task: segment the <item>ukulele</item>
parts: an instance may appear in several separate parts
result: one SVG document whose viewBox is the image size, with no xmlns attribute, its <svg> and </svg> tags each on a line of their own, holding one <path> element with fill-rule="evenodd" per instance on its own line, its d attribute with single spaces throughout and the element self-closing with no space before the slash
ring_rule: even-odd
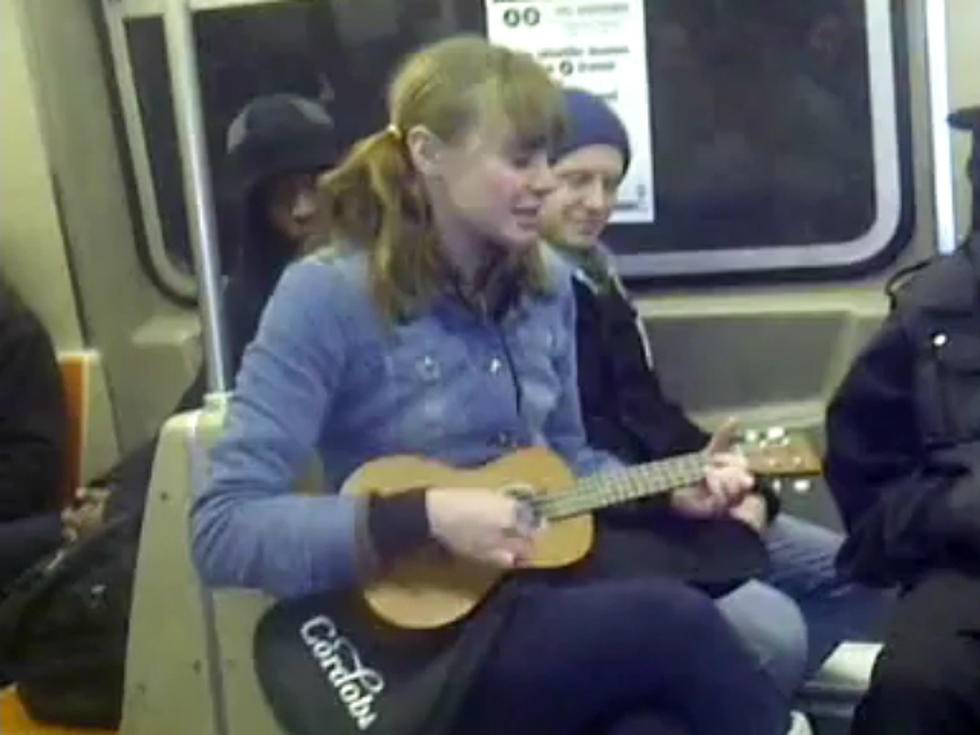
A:
<svg viewBox="0 0 980 735">
<path fill-rule="evenodd" d="M 549 521 L 536 540 L 534 556 L 522 568 L 552 569 L 570 565 L 584 558 L 592 546 L 594 534 L 592 512 L 612 505 L 659 495 L 703 481 L 708 458 L 706 452 L 696 452 L 577 479 L 562 458 L 547 448 L 535 447 L 516 451 L 476 469 L 457 469 L 436 461 L 408 455 L 386 457 L 366 463 L 346 480 L 342 493 L 392 495 L 416 487 L 488 487 L 531 503 L 538 516 Z M 508 571 L 446 554 L 433 544 L 401 559 L 361 590 L 367 603 L 376 615 L 392 625 L 412 629 L 433 629 L 450 624 L 469 614 Z M 761 478 L 819 475 L 821 462 L 804 437 L 772 431 L 753 442 L 740 445 L 752 472 Z"/>
</svg>

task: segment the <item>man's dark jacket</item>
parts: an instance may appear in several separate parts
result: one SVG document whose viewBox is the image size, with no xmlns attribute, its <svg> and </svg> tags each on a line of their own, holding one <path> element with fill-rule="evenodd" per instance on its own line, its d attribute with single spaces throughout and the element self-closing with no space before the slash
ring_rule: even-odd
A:
<svg viewBox="0 0 980 735">
<path fill-rule="evenodd" d="M 634 308 L 617 284 L 598 291 L 584 278 L 576 277 L 574 283 L 577 313 L 578 380 L 583 419 L 590 445 L 612 452 L 628 463 L 644 462 L 673 455 L 703 449 L 708 441 L 708 435 L 686 417 L 682 410 L 663 395 L 657 375 L 648 361 L 647 352 Z"/>
<path fill-rule="evenodd" d="M 60 507 L 66 472 L 65 457 L 67 422 L 60 373 L 54 349 L 46 331 L 36 316 L 28 310 L 10 288 L 0 282 L 0 589 L 8 583 L 35 560 L 57 546 L 61 540 Z"/>
<path fill-rule="evenodd" d="M 844 517 L 849 536 L 838 560 L 842 568 L 864 582 L 884 585 L 896 582 L 911 584 L 927 570 L 949 567 L 980 572 L 980 234 L 976 234 L 954 253 L 936 260 L 897 290 L 894 310 L 854 363 L 827 410 L 827 478 Z"/>
<path fill-rule="evenodd" d="M 574 277 L 577 317 L 576 327 L 578 382 L 583 421 L 590 446 L 611 451 L 627 464 L 643 463 L 704 449 L 710 437 L 664 395 L 648 355 L 644 334 L 632 304 L 613 275 L 602 288 L 580 270 Z M 583 569 L 586 574 L 656 573 L 679 577 L 719 594 L 748 578 L 765 572 L 766 552 L 757 534 L 739 521 L 727 520 L 704 521 L 683 519 L 660 498 L 611 507 L 600 514 L 600 540 Z M 778 512 L 778 501 L 769 493 L 766 500 L 771 512 Z"/>
</svg>

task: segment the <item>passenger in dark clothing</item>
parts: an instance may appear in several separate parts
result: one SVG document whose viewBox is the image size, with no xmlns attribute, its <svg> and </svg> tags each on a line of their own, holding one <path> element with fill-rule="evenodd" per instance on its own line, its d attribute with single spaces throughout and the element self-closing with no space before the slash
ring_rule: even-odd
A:
<svg viewBox="0 0 980 735">
<path fill-rule="evenodd" d="M 709 438 L 663 392 L 649 356 L 642 324 L 614 270 L 612 257 L 599 240 L 614 208 L 618 185 L 630 162 L 630 150 L 625 130 L 611 109 L 600 99 L 579 89 L 566 92 L 570 130 L 558 151 L 555 169 L 560 185 L 545 201 L 542 218 L 546 237 L 576 268 L 575 289 L 577 312 L 578 383 L 588 441 L 630 462 L 645 462 L 704 448 Z M 718 600 L 719 608 L 785 692 L 791 695 L 843 639 L 872 637 L 883 607 L 879 594 L 850 585 L 836 575 L 833 561 L 842 539 L 838 534 L 778 511 L 778 497 L 771 493 L 750 495 L 739 507 L 718 510 L 717 517 L 729 515 L 750 526 L 766 544 L 772 567 L 766 578 L 750 580 Z M 715 539 L 700 552 L 706 569 L 737 559 L 739 546 L 727 539 Z M 641 521 L 649 527 L 674 521 L 647 513 Z M 611 523 L 636 525 L 637 519 L 607 518 Z"/>
<path fill-rule="evenodd" d="M 223 197 L 235 244 L 223 298 L 231 373 L 236 374 L 245 349 L 254 335 L 263 309 L 286 264 L 295 256 L 310 232 L 315 209 L 314 188 L 316 174 L 334 164 L 339 153 L 332 119 L 318 102 L 288 94 L 276 94 L 253 99 L 238 114 L 228 128 Z M 123 491 L 109 495 L 107 517 L 124 511 L 141 515 L 157 441 L 155 437 L 125 457 L 94 485 L 108 485 Z M 174 409 L 176 413 L 201 406 L 206 388 L 203 366 Z"/>
<path fill-rule="evenodd" d="M 854 735 L 964 735 L 980 732 L 980 229 L 975 210 L 973 233 L 955 253 L 937 259 L 894 293 L 894 310 L 854 363 L 828 409 L 826 476 L 842 511 L 849 535 L 837 562 L 847 573 L 874 585 L 900 584 L 904 587 L 867 695 L 857 710 Z M 954 123 L 980 134 L 980 107 L 955 115 Z M 980 184 L 980 169 L 975 148 L 971 172 L 975 194 Z"/>
<path fill-rule="evenodd" d="M 254 335 L 263 309 L 285 266 L 296 254 L 303 241 L 312 234 L 312 224 L 315 211 L 315 176 L 335 162 L 339 155 L 333 121 L 318 103 L 292 95 L 280 94 L 255 99 L 242 110 L 232 123 L 227 134 L 228 164 L 228 193 L 241 230 L 234 234 L 238 247 L 224 295 L 225 311 L 232 374 L 236 374 L 245 348 Z"/>
<path fill-rule="evenodd" d="M 67 418 L 59 368 L 51 340 L 40 321 L 22 302 L 15 292 L 0 279 L 0 591 L 33 562 L 59 545 L 62 538 L 60 510 L 66 467 Z"/>
</svg>

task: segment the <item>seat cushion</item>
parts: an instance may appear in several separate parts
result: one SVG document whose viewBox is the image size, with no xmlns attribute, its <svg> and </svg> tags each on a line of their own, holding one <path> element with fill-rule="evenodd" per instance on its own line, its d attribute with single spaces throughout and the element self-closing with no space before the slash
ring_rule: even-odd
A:
<svg viewBox="0 0 980 735">
<path fill-rule="evenodd" d="M 801 699 L 853 699 L 855 703 L 866 692 L 875 661 L 882 648 L 881 643 L 846 642 L 839 645 L 812 679 L 805 684 L 801 693 Z"/>
<path fill-rule="evenodd" d="M 88 729 L 75 729 L 46 725 L 32 720 L 24 708 L 13 686 L 0 691 L 0 731 L 5 735 L 115 735 L 111 731 Z"/>
</svg>

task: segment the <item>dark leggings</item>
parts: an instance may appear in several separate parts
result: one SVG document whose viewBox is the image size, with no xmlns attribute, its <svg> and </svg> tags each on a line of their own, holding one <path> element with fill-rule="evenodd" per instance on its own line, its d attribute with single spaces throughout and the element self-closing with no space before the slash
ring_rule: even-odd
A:
<svg viewBox="0 0 980 735">
<path fill-rule="evenodd" d="M 898 600 L 886 637 L 884 648 L 876 662 L 867 694 L 857 709 L 851 735 L 976 735 L 980 729 L 980 579 L 976 575 L 949 571 L 937 571 L 928 576 Z"/>
<path fill-rule="evenodd" d="M 18 577 L 36 562 L 59 547 L 62 541 L 60 512 L 55 511 L 46 514 L 0 523 L 0 600 L 6 587 L 16 581 Z"/>
<path fill-rule="evenodd" d="M 681 583 L 658 578 L 626 581 L 606 581 L 559 587 L 535 586 L 526 593 L 476 681 L 460 721 L 460 733 L 522 735 L 683 732 L 692 735 L 784 735 L 788 726 L 788 704 L 764 671 L 757 664 L 708 596 Z M 643 727 L 644 720 L 662 716 L 671 725 Z"/>
</svg>

